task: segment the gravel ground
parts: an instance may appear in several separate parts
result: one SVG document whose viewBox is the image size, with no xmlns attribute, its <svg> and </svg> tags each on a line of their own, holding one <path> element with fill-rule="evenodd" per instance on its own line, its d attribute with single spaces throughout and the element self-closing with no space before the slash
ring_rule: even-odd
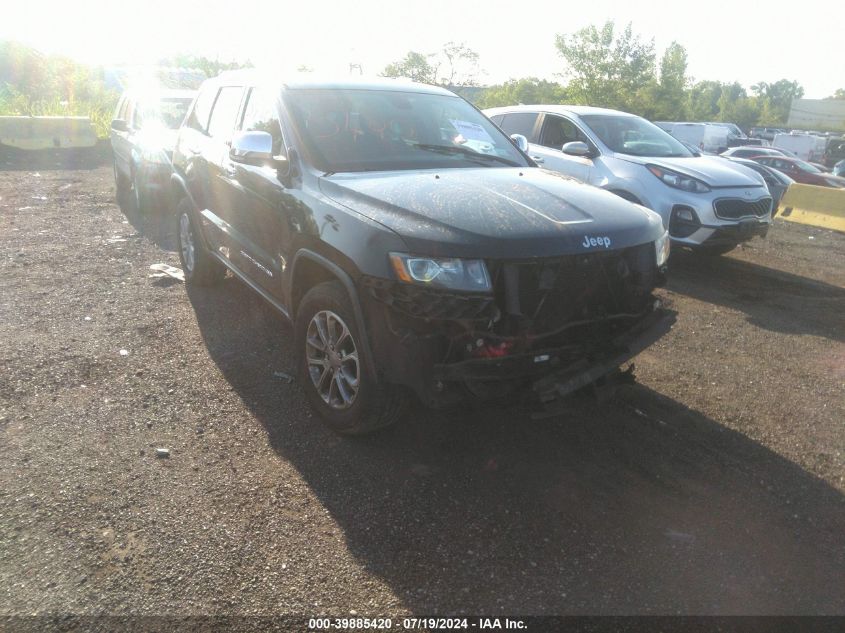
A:
<svg viewBox="0 0 845 633">
<path fill-rule="evenodd" d="M 216 289 L 188 289 L 177 280 L 149 278 L 151 263 L 178 264 L 168 225 L 155 218 L 129 221 L 113 203 L 112 169 L 16 171 L 6 168 L 0 183 L 0 615 L 29 614 L 421 614 L 844 614 L 845 606 L 845 235 L 777 221 L 769 237 L 724 257 L 706 260 L 675 253 L 668 287 L 661 292 L 680 314 L 674 331 L 636 360 L 638 382 L 604 404 L 574 398 L 566 415 L 535 422 L 523 406 L 450 415 L 415 408 L 399 425 L 375 437 L 354 440 L 337 438 L 309 414 L 299 387 L 273 375 L 291 369 L 291 328 L 247 288 L 231 277 Z M 170 449 L 169 459 L 156 456 L 159 447 Z"/>
</svg>

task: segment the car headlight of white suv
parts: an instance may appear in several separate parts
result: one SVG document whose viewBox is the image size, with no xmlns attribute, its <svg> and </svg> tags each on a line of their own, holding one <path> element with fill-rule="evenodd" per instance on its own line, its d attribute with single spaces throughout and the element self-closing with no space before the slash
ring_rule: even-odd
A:
<svg viewBox="0 0 845 633">
<path fill-rule="evenodd" d="M 654 165 L 647 165 L 648 170 L 667 185 L 671 187 L 694 193 L 704 193 L 708 192 L 712 189 L 703 182 L 699 180 L 683 174 Z"/>
</svg>

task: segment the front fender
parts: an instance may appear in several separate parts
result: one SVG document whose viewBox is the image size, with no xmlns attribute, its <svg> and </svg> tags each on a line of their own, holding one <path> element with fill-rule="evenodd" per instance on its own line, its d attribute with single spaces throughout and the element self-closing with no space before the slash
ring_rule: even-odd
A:
<svg viewBox="0 0 845 633">
<path fill-rule="evenodd" d="M 326 269 L 343 284 L 351 301 L 355 318 L 359 326 L 360 343 L 366 349 L 365 360 L 367 364 L 367 368 L 374 379 L 378 381 L 378 376 L 373 359 L 372 349 L 370 345 L 367 323 L 361 305 L 356 286 L 349 274 L 329 259 L 311 250 L 303 248 L 295 253 L 291 267 L 291 272 L 288 279 L 293 280 L 297 279 L 297 266 L 305 260 L 313 262 Z M 297 306 L 291 305 L 291 313 L 295 314 Z M 293 296 L 292 286 L 289 291 L 288 296 Z"/>
</svg>

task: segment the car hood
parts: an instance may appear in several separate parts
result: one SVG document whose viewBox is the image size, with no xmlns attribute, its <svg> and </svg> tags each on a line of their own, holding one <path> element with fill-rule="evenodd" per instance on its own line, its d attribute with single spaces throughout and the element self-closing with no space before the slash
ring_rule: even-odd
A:
<svg viewBox="0 0 845 633">
<path fill-rule="evenodd" d="M 178 130 L 160 127 L 154 127 L 147 129 L 143 129 L 138 132 L 135 139 L 136 144 L 143 149 L 152 152 L 152 151 L 163 150 L 169 153 L 173 151 L 177 143 L 178 137 Z"/>
<path fill-rule="evenodd" d="M 829 183 L 835 183 L 839 187 L 845 188 L 845 177 L 837 176 L 831 173 L 824 173 L 822 174 L 813 174 L 816 176 L 821 178 Z"/>
<path fill-rule="evenodd" d="M 735 187 L 764 186 L 762 178 L 744 169 L 738 169 L 719 156 L 707 156 L 680 158 L 646 157 L 616 154 L 617 158 L 630 162 L 643 165 L 654 165 L 679 172 L 685 175 L 693 177 L 712 187 Z"/>
<path fill-rule="evenodd" d="M 623 248 L 655 240 L 664 232 L 659 215 L 602 190 L 538 168 L 480 168 L 345 174 L 323 177 L 320 181 L 321 191 L 332 200 L 393 230 L 403 238 L 411 253 L 465 257 L 530 258 L 555 256 L 599 250 Z"/>
</svg>

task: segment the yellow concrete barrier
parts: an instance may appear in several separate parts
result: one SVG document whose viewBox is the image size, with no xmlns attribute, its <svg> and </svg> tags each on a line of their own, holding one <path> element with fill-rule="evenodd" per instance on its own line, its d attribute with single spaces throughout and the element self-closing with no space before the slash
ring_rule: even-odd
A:
<svg viewBox="0 0 845 633">
<path fill-rule="evenodd" d="M 841 189 L 796 183 L 790 186 L 779 204 L 780 210 L 776 216 L 793 222 L 841 231 L 845 232 L 845 189 Z"/>
<path fill-rule="evenodd" d="M 25 150 L 33 150 L 55 148 L 75 148 L 94 147 L 97 142 L 96 134 L 88 117 L 32 116 L 0 116 L 0 144 Z"/>
</svg>

